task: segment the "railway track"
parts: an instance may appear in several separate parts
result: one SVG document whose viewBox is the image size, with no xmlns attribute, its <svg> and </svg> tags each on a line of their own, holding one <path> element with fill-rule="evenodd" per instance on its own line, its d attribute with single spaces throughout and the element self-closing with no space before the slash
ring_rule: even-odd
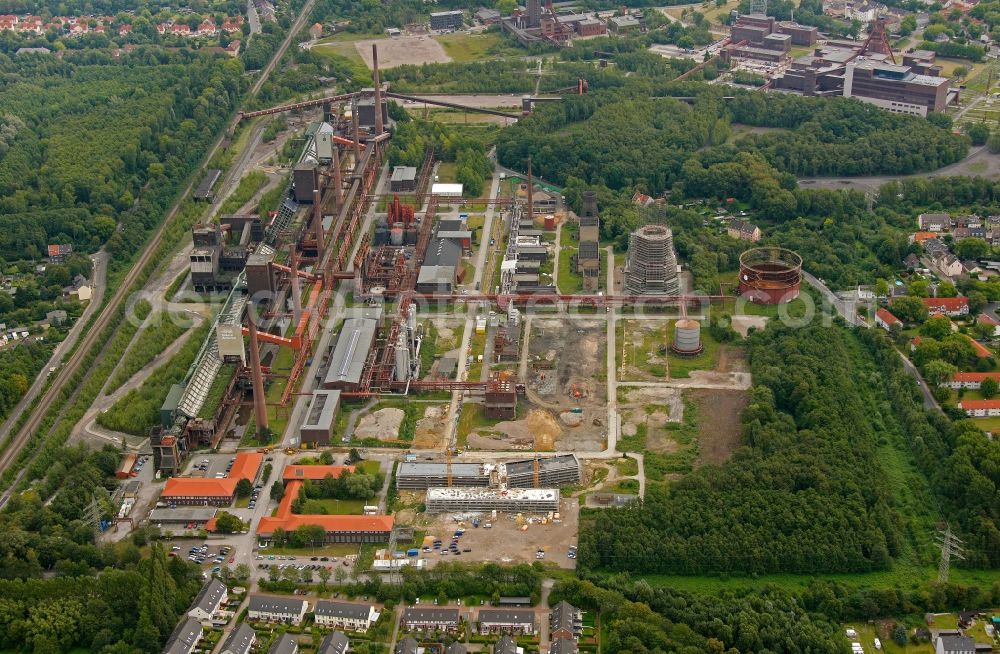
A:
<svg viewBox="0 0 1000 654">
<path fill-rule="evenodd" d="M 49 406 L 53 403 L 66 384 L 78 371 L 83 361 L 102 335 L 129 294 L 134 292 L 133 286 L 152 259 L 161 243 L 168 227 L 176 215 L 183 201 L 191 192 L 197 179 L 195 175 L 172 206 L 142 253 L 98 316 L 93 326 L 81 339 L 77 348 L 56 373 L 52 383 L 36 403 L 24 424 L 8 442 L 0 455 L 0 474 L 5 473 L 17 460 L 22 450 L 45 418 Z M 247 100 L 255 96 L 284 54 L 295 36 L 303 27 L 317 0 L 307 0 L 283 42 L 247 95 Z M 240 120 L 237 112 L 227 130 L 218 137 L 203 159 L 202 166 L 213 157 L 221 146 L 226 133 L 232 132 Z M 23 477 L 26 467 L 12 482 L 9 488 L 0 498 L 0 507 L 6 504 L 10 497 L 12 490 Z"/>
</svg>

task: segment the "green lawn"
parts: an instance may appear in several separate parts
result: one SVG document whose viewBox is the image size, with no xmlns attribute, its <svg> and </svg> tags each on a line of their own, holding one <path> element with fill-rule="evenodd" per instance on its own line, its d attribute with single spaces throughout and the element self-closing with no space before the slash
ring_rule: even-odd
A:
<svg viewBox="0 0 1000 654">
<path fill-rule="evenodd" d="M 703 326 L 699 335 L 704 349 L 701 353 L 695 356 L 679 356 L 668 349 L 667 357 L 668 361 L 669 376 L 674 379 L 686 378 L 690 376 L 690 372 L 697 370 L 710 370 L 714 368 L 717 362 L 720 344 L 710 334 L 708 329 Z M 669 321 L 667 331 L 672 341 L 675 321 Z"/>
<path fill-rule="evenodd" d="M 260 554 L 266 557 L 271 555 L 280 556 L 330 556 L 342 557 L 347 555 L 359 553 L 359 544 L 339 543 L 316 548 L 280 548 L 270 547 L 260 550 Z"/>
<path fill-rule="evenodd" d="M 325 499 L 308 499 L 304 504 L 301 514 L 304 515 L 319 514 L 336 515 L 363 515 L 363 509 L 367 502 L 366 500 L 346 499 L 347 500 Z M 374 498 L 370 501 L 375 502 Z"/>
<path fill-rule="evenodd" d="M 498 33 L 492 33 L 472 34 L 460 33 L 434 36 L 433 38 L 443 46 L 447 55 L 457 62 L 468 62 L 486 58 L 504 41 Z"/>
<path fill-rule="evenodd" d="M 558 259 L 557 284 L 559 291 L 563 294 L 576 294 L 581 292 L 583 288 L 583 277 L 575 270 L 573 258 L 578 252 L 578 248 L 571 246 L 561 245 Z"/>
<path fill-rule="evenodd" d="M 890 634 L 884 634 L 880 636 L 882 651 L 888 654 L 933 654 L 934 648 L 930 642 L 925 642 L 918 645 L 908 644 L 904 647 L 900 647 L 891 639 Z M 861 643 L 866 652 L 874 651 L 874 641 L 876 634 L 875 626 L 858 621 L 844 624 L 845 629 L 851 626 L 858 634 L 857 642 Z"/>
<path fill-rule="evenodd" d="M 485 361 L 478 361 L 478 356 L 484 354 L 487 334 L 478 334 L 474 333 L 471 338 L 469 354 L 473 357 L 466 379 L 472 381 L 479 381 Z M 459 365 L 464 365 L 464 361 L 459 361 Z"/>
</svg>

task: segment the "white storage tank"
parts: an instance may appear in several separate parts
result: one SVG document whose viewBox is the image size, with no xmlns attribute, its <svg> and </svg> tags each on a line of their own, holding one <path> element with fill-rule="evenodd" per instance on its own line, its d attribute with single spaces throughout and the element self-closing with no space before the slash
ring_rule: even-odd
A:
<svg viewBox="0 0 1000 654">
<path fill-rule="evenodd" d="M 671 348 L 676 354 L 685 355 L 695 355 L 704 350 L 700 340 L 700 323 L 695 320 L 685 318 L 677 321 L 674 326 L 674 333 Z"/>
</svg>

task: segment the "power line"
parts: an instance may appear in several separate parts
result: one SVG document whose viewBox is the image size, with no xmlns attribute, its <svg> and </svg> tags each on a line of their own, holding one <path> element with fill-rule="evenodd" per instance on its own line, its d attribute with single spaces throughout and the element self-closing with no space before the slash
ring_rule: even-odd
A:
<svg viewBox="0 0 1000 654">
<path fill-rule="evenodd" d="M 941 557 L 939 565 L 938 578 L 938 583 L 946 583 L 949 578 L 951 559 L 956 558 L 960 560 L 964 560 L 964 543 L 956 536 L 952 532 L 950 528 L 950 524 L 946 524 L 945 528 L 936 532 L 935 539 L 941 549 Z"/>
</svg>

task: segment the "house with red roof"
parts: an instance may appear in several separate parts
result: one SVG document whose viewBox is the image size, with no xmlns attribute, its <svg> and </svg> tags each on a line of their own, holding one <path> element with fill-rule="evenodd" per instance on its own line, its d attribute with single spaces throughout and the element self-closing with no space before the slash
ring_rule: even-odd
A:
<svg viewBox="0 0 1000 654">
<path fill-rule="evenodd" d="M 176 35 L 185 36 L 189 36 L 193 33 L 189 25 L 182 23 L 176 23 L 171 26 L 171 32 Z"/>
<path fill-rule="evenodd" d="M 213 36 L 218 33 L 214 20 L 206 19 L 199 26 L 197 30 L 197 36 Z"/>
<path fill-rule="evenodd" d="M 1000 383 L 1000 372 L 957 372 L 948 380 L 941 382 L 940 386 L 946 386 L 954 390 L 964 389 L 975 390 L 980 389 L 983 381 L 987 379 L 992 379 Z"/>
<path fill-rule="evenodd" d="M 965 412 L 968 417 L 993 417 L 1000 416 L 1000 400 L 994 399 L 989 400 L 964 400 L 958 403 L 959 408 Z"/>
<path fill-rule="evenodd" d="M 891 313 L 886 308 L 880 308 L 876 311 L 875 320 L 876 324 L 887 331 L 891 331 L 893 326 L 898 325 L 901 329 L 904 323 Z"/>
<path fill-rule="evenodd" d="M 252 482 L 256 479 L 263 462 L 264 454 L 247 452 L 238 454 L 227 476 L 222 478 L 172 477 L 167 480 L 160 497 L 162 501 L 179 505 L 230 506 L 235 499 L 236 487 L 241 478 Z"/>
<path fill-rule="evenodd" d="M 221 27 L 222 31 L 231 32 L 241 31 L 243 23 L 243 15 L 233 17 L 227 17 L 224 21 Z"/>
<path fill-rule="evenodd" d="M 939 312 L 951 317 L 968 315 L 969 311 L 969 302 L 967 297 L 942 297 L 940 298 L 921 298 L 921 300 L 927 308 L 930 313 Z"/>
</svg>

